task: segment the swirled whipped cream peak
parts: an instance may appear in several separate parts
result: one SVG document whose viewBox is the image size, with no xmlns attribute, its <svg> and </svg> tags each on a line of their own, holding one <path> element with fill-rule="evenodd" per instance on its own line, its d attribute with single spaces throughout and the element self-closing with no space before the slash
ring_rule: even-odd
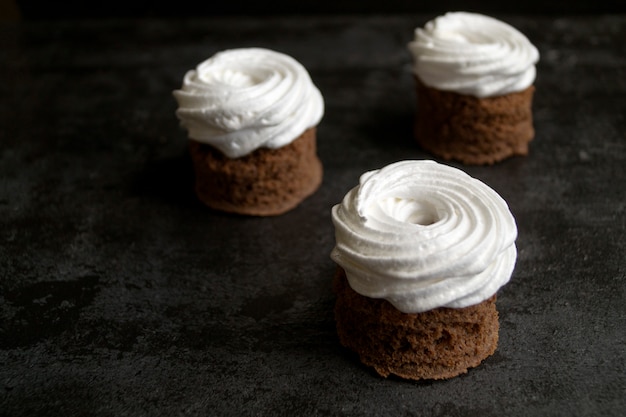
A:
<svg viewBox="0 0 626 417">
<path fill-rule="evenodd" d="M 324 111 L 324 103 L 321 93 L 313 83 L 306 69 L 293 58 L 282 53 L 262 48 L 243 48 L 222 51 L 209 58 L 185 74 L 181 89 L 172 92 L 178 103 L 176 114 L 182 126 L 187 129 L 189 138 L 213 146 L 230 158 L 237 158 L 248 154 L 260 148 L 276 149 L 289 144 L 309 128 L 316 126 L 322 118 Z"/>
<path fill-rule="evenodd" d="M 345 271 L 349 284 L 357 293 L 372 298 L 384 298 L 404 313 L 417 313 L 440 307 L 461 308 L 477 304 L 489 298 L 511 278 L 517 255 L 515 243 L 517 236 L 516 223 L 505 201 L 489 186 L 458 169 L 431 161 L 408 160 L 394 163 L 383 168 L 363 174 L 358 185 L 349 191 L 340 203 L 332 207 L 332 219 L 335 229 L 336 244 L 330 256 Z"/>
<path fill-rule="evenodd" d="M 414 40 L 407 45 L 413 57 L 413 72 L 425 85 L 434 88 L 482 98 L 522 91 L 532 85 L 536 77 L 535 65 L 539 59 L 539 52 L 526 36 L 510 25 L 497 19 L 479 14 L 463 12 L 449 12 L 426 23 L 424 27 L 415 29 Z"/>
</svg>

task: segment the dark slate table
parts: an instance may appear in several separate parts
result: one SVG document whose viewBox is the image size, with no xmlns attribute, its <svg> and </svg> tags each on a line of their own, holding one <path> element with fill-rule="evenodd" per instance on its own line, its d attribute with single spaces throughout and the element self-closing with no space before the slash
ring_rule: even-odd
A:
<svg viewBox="0 0 626 417">
<path fill-rule="evenodd" d="M 407 44 L 414 30 L 432 16 L 227 18 L 3 23 L 0 30 L 0 416 L 344 415 L 437 416 L 623 416 L 626 406 L 626 16 L 569 17 L 499 16 L 525 32 L 541 51 L 534 108 L 536 132 L 529 157 L 515 158 L 491 167 L 461 167 L 492 186 L 509 202 L 519 226 L 519 259 L 511 282 L 499 293 L 501 329 L 498 351 L 479 367 L 453 380 L 417 383 L 377 377 L 339 346 L 333 325 L 331 279 L 335 267 L 329 257 L 334 241 L 330 210 L 357 181 L 360 174 L 398 160 L 430 158 L 411 140 L 414 95 Z M 194 199 L 185 132 L 178 127 L 172 90 L 179 87 L 184 72 L 220 49 L 259 45 L 288 53 L 304 64 L 326 99 L 326 114 L 318 130 L 319 154 L 326 170 L 322 188 L 293 212 L 275 218 L 246 218 L 211 212 Z"/>
</svg>

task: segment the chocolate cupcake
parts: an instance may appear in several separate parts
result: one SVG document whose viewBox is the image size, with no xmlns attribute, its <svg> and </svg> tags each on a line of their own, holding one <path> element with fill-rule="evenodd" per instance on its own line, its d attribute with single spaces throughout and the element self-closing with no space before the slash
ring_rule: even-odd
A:
<svg viewBox="0 0 626 417">
<path fill-rule="evenodd" d="M 532 101 L 535 88 L 533 84 L 536 77 L 535 65 L 540 57 L 538 51 L 522 33 L 506 23 L 484 15 L 455 11 L 429 21 L 423 28 L 416 28 L 413 40 L 408 46 L 413 58 L 417 100 L 417 110 L 415 122 L 415 138 L 424 149 L 446 160 L 455 160 L 468 164 L 492 164 L 515 155 L 528 155 L 528 143 L 533 139 L 535 134 L 532 115 Z"/>
<path fill-rule="evenodd" d="M 290 56 L 263 48 L 230 49 L 218 53 L 185 74 L 182 87 L 173 93 L 179 106 L 176 112 L 182 126 L 188 130 L 190 152 L 195 174 L 195 191 L 200 200 L 213 209 L 247 215 L 268 216 L 281 214 L 293 209 L 318 189 L 322 179 L 322 165 L 316 153 L 316 127 L 324 114 L 324 103 L 321 93 L 315 86 L 305 68 Z"/>
<path fill-rule="evenodd" d="M 499 324 L 495 301 L 498 289 L 509 281 L 515 266 L 517 227 L 506 203 L 494 190 L 460 170 L 430 161 L 401 161 L 362 175 L 358 186 L 348 192 L 341 203 L 332 208 L 336 244 L 330 256 L 338 266 L 334 279 L 336 324 L 340 343 L 358 354 L 361 361 L 382 376 L 394 375 L 413 380 L 451 378 L 478 365 L 495 351 L 498 340 Z"/>
</svg>

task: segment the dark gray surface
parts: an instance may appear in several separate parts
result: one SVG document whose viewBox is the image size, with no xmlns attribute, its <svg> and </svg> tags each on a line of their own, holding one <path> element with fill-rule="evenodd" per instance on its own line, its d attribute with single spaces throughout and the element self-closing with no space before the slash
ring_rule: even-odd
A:
<svg viewBox="0 0 626 417">
<path fill-rule="evenodd" d="M 515 2 L 496 0 L 474 0 L 470 2 L 466 0 L 343 0 L 339 1 L 325 0 L 275 0 L 263 2 L 226 2 L 187 0 L 162 0 L 157 2 L 149 0 L 109 0 L 105 2 L 52 1 L 48 0 L 13 0 L 20 10 L 24 19 L 127 17 L 203 17 L 225 15 L 251 15 L 258 16 L 299 14 L 303 15 L 324 14 L 373 14 L 440 13 L 446 10 L 461 10 L 476 11 L 488 14 L 492 13 L 560 15 L 565 12 L 571 14 L 626 13 L 626 3 L 622 0 L 529 0 Z"/>
<path fill-rule="evenodd" d="M 334 266 L 329 257 L 334 241 L 330 210 L 357 181 L 361 173 L 401 159 L 430 158 L 411 141 L 414 93 L 406 44 L 430 15 L 371 17 L 58 22 L 0 26 L 0 394 L 0 416 L 346 415 L 483 416 L 623 415 L 626 405 L 626 212 L 626 16 L 550 18 L 499 15 L 526 33 L 542 52 L 534 107 L 537 133 L 530 155 L 493 166 L 462 168 L 495 188 L 509 203 L 519 226 L 519 259 L 511 282 L 499 293 L 500 339 L 499 350 L 480 367 L 449 381 L 415 383 L 377 377 L 338 345 L 333 324 L 331 282 Z M 322 188 L 293 212 L 274 218 L 245 218 L 210 212 L 193 198 L 185 132 L 178 127 L 171 90 L 179 87 L 184 72 L 220 49 L 260 45 L 290 54 L 306 66 L 325 97 L 327 111 L 318 131 L 319 154 L 326 170 Z"/>
</svg>

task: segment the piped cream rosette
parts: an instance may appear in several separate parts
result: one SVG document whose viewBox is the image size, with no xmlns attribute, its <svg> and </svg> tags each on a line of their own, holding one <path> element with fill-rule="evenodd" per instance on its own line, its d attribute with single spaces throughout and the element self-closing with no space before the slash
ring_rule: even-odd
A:
<svg viewBox="0 0 626 417">
<path fill-rule="evenodd" d="M 535 65 L 539 58 L 539 52 L 526 36 L 510 25 L 494 18 L 475 13 L 459 12 L 451 12 L 431 20 L 424 27 L 415 29 L 414 40 L 407 45 L 414 58 L 413 72 L 425 85 L 442 90 L 481 97 L 491 97 L 521 91 L 533 84 L 536 76 Z"/>
<path fill-rule="evenodd" d="M 440 307 L 461 308 L 479 303 L 490 297 L 511 278 L 517 255 L 515 243 L 517 232 L 515 221 L 505 201 L 490 187 L 460 170 L 431 161 L 401 161 L 362 175 L 358 185 L 347 193 L 342 202 L 332 208 L 332 219 L 335 227 L 336 245 L 330 257 L 345 270 L 348 281 L 356 292 L 368 297 L 386 299 L 402 312 L 417 313 Z"/>
<path fill-rule="evenodd" d="M 306 130 L 317 125 L 324 113 L 324 103 L 320 91 L 314 86 L 306 69 L 292 57 L 278 52 L 261 48 L 244 48 L 221 51 L 185 74 L 182 87 L 173 93 L 179 105 L 176 114 L 191 139 L 214 146 L 231 159 L 244 156 L 262 147 L 274 149 L 287 145 L 297 138 Z"/>
</svg>

